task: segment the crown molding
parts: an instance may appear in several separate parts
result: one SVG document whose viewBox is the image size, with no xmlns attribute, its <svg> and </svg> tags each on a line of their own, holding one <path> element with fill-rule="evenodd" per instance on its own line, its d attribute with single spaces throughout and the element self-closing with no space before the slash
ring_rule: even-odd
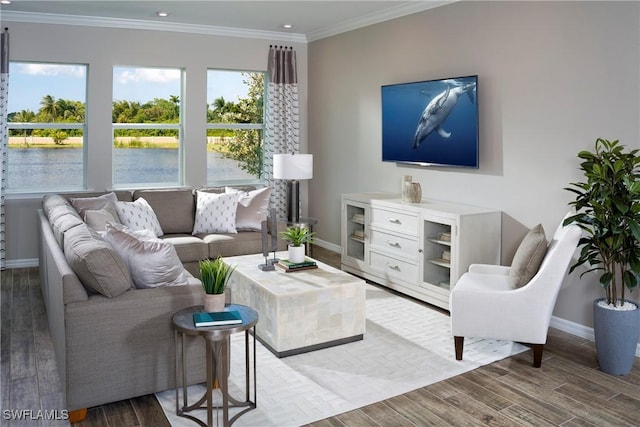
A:
<svg viewBox="0 0 640 427">
<path fill-rule="evenodd" d="M 327 27 L 318 31 L 307 34 L 307 39 L 309 42 L 314 41 L 382 22 L 420 12 L 456 2 L 461 0 L 420 0 L 414 1 L 407 4 L 400 5 L 377 12 L 362 16 L 362 17 L 341 22 L 333 26 Z"/>
<path fill-rule="evenodd" d="M 68 15 L 44 13 L 3 11 L 2 16 L 3 22 L 17 22 L 117 28 L 174 32 L 259 39 L 284 41 L 285 42 L 306 43 L 361 28 L 378 23 L 431 9 L 455 2 L 460 0 L 420 0 L 403 4 L 357 18 L 341 22 L 335 25 L 327 27 L 307 35 L 296 33 L 255 30 L 239 28 L 141 20 L 74 15 Z"/>
<path fill-rule="evenodd" d="M 7 21 L 16 22 L 67 25 L 99 27 L 162 31 L 234 37 L 284 41 L 288 42 L 307 43 L 306 35 L 302 34 L 255 30 L 239 28 L 163 22 L 115 18 L 39 13 L 3 11 L 2 16 L 3 26 Z"/>
</svg>

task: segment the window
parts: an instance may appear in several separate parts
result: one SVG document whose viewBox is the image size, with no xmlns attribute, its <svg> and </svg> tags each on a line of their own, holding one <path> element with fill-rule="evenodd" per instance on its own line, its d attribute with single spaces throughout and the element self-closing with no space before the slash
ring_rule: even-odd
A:
<svg viewBox="0 0 640 427">
<path fill-rule="evenodd" d="M 207 179 L 209 184 L 216 185 L 224 183 L 256 183 L 262 178 L 263 158 L 264 100 L 264 73 L 220 70 L 208 70 L 207 80 Z"/>
<path fill-rule="evenodd" d="M 8 143 L 7 188 L 10 192 L 45 190 L 81 189 L 85 187 L 84 151 L 86 130 L 85 114 L 87 65 L 66 64 L 12 62 L 9 69 L 10 79 L 10 88 L 8 102 L 8 119 L 9 139 Z"/>
<path fill-rule="evenodd" d="M 176 185 L 182 182 L 180 150 L 182 146 L 181 92 L 183 72 L 179 69 L 128 67 L 114 67 L 113 76 L 113 108 L 112 112 L 113 132 L 113 184 L 120 187 L 143 184 L 151 186 Z"/>
</svg>

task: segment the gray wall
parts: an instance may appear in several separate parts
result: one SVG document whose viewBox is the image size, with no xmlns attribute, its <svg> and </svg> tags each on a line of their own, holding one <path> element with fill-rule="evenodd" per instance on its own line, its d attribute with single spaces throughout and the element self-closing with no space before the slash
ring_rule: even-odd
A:
<svg viewBox="0 0 640 427">
<path fill-rule="evenodd" d="M 580 180 L 576 155 L 582 149 L 591 149 L 596 138 L 619 139 L 630 148 L 639 148 L 640 88 L 640 4 L 636 2 L 460 2 L 309 43 L 309 150 L 314 156 L 316 173 L 310 183 L 310 212 L 320 220 L 317 229 L 319 238 L 340 245 L 340 193 L 384 190 L 398 192 L 402 174 L 410 175 L 422 185 L 423 197 L 490 207 L 503 211 L 503 262 L 509 265 L 519 242 L 528 229 L 541 222 L 549 236 L 567 210 L 571 195 L 562 189 L 570 182 Z M 480 113 L 480 169 L 474 170 L 411 167 L 381 162 L 381 132 L 380 85 L 479 74 L 478 93 Z M 597 283 L 571 278 L 561 293 L 555 315 L 582 325 L 591 325 L 591 300 L 601 295 Z"/>
<path fill-rule="evenodd" d="M 299 75 L 301 151 L 306 151 L 307 55 L 307 44 L 246 38 L 159 31 L 10 22 L 3 21 L 2 26 L 10 29 L 10 60 L 76 63 L 88 64 L 88 106 L 87 117 L 89 128 L 86 143 L 88 147 L 87 182 L 89 189 L 100 191 L 111 188 L 112 159 L 111 148 L 112 69 L 114 65 L 142 66 L 182 67 L 186 69 L 185 93 L 182 99 L 185 110 L 185 185 L 194 186 L 206 185 L 206 148 L 202 143 L 206 130 L 206 72 L 207 68 L 266 71 L 269 44 L 276 43 L 296 48 Z M 8 195 L 6 210 L 7 261 L 10 266 L 31 265 L 37 262 L 36 210 L 40 204 L 42 194 L 22 195 Z"/>
</svg>

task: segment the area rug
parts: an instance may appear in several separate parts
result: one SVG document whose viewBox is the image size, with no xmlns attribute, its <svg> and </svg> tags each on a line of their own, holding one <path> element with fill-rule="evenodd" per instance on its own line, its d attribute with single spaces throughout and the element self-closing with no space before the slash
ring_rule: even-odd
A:
<svg viewBox="0 0 640 427">
<path fill-rule="evenodd" d="M 450 319 L 447 315 L 373 285 L 367 285 L 366 292 L 367 323 L 364 340 L 325 349 L 279 359 L 259 343 L 257 347 L 257 408 L 244 414 L 235 421 L 234 426 L 277 427 L 300 426 L 399 395 L 460 374 L 526 350 L 524 346 L 510 342 L 466 338 L 463 361 L 455 361 L 453 338 L 450 332 Z M 230 385 L 231 394 L 242 398 L 244 387 L 244 334 L 237 334 L 230 339 L 232 347 Z M 155 394 L 173 427 L 191 427 L 196 423 L 175 415 L 175 390 Z M 189 387 L 190 404 L 203 395 L 205 387 L 200 384 Z M 194 411 L 193 414 L 206 421 L 206 411 Z"/>
</svg>

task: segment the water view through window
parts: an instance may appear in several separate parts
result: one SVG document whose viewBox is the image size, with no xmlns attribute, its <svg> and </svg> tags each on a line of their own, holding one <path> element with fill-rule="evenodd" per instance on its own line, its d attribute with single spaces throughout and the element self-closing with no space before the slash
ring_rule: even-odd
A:
<svg viewBox="0 0 640 427">
<path fill-rule="evenodd" d="M 9 137 L 7 187 L 11 192 L 28 191 L 80 190 L 86 188 L 86 180 L 91 171 L 86 169 L 87 145 L 108 143 L 105 139 L 86 141 L 87 127 L 85 120 L 86 105 L 94 100 L 87 98 L 87 66 L 80 64 L 59 64 L 10 62 L 11 86 L 8 109 Z M 185 69 L 117 66 L 113 68 L 112 133 L 112 182 L 113 187 L 181 185 L 184 173 L 181 153 L 184 133 L 183 117 L 187 114 L 187 106 L 183 105 L 181 90 L 187 79 Z M 229 183 L 256 183 L 262 176 L 263 112 L 264 86 L 262 72 L 208 70 L 207 93 L 207 133 L 200 142 L 206 146 L 207 166 L 207 185 L 222 185 Z"/>
<path fill-rule="evenodd" d="M 83 160 L 82 149 L 64 149 L 60 150 L 42 149 L 19 149 L 12 149 L 12 154 L 14 164 L 23 166 L 9 169 L 8 182 L 11 188 L 17 188 L 38 187 L 75 188 L 83 183 L 76 178 L 82 176 Z M 139 169 L 146 170 L 149 181 L 158 183 L 167 182 L 178 173 L 177 166 L 172 163 L 173 150 L 154 150 L 139 156 L 132 152 L 124 152 L 126 149 L 115 149 L 114 156 L 114 175 L 116 180 L 123 182 L 134 182 Z M 251 175 L 238 168 L 237 161 L 225 158 L 217 152 L 207 152 L 208 175 L 220 181 L 230 180 L 237 181 L 254 179 Z"/>
</svg>

